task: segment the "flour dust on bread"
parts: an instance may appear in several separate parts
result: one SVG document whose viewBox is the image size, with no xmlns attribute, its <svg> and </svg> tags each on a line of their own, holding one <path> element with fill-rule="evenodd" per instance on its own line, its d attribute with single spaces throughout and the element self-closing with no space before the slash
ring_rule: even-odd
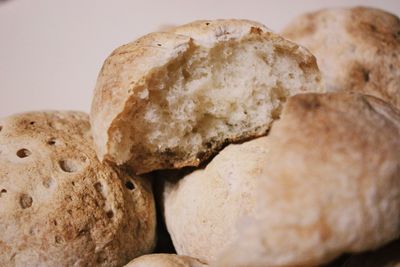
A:
<svg viewBox="0 0 400 267">
<path fill-rule="evenodd" d="M 316 57 L 325 81 L 327 90 L 331 91 L 344 90 L 352 90 L 378 97 L 392 104 L 400 110 L 400 19 L 395 15 L 375 8 L 359 7 L 352 8 L 333 8 L 305 14 L 297 18 L 284 29 L 283 35 L 296 42 L 308 48 Z"/>
<path fill-rule="evenodd" d="M 0 120 L 0 266 L 122 266 L 135 257 L 151 252 L 155 244 L 155 209 L 150 180 L 134 176 L 127 170 L 118 169 L 108 163 L 100 164 L 94 151 L 88 115 L 80 112 L 31 112 L 9 116 Z"/>
<path fill-rule="evenodd" d="M 370 96 L 342 92 L 326 94 L 301 94 L 290 97 L 283 108 L 280 119 L 275 121 L 268 135 L 240 144 L 233 144 L 226 147 L 203 169 L 197 170 L 176 181 L 168 181 L 165 186 L 163 204 L 166 224 L 178 254 L 189 255 L 207 262 L 213 266 L 233 267 L 262 266 L 280 267 L 295 266 L 319 266 L 345 253 L 356 253 L 375 249 L 398 237 L 400 232 L 400 112 L 380 99 Z"/>
<path fill-rule="evenodd" d="M 188 166 L 197 166 L 227 143 L 244 140 L 265 134 L 274 118 L 278 116 L 283 102 L 290 95 L 310 91 L 321 91 L 319 71 L 314 57 L 305 49 L 273 33 L 260 23 L 244 20 L 217 20 L 213 21 L 199 21 L 171 29 L 167 32 L 157 32 L 149 34 L 133 42 L 118 48 L 106 59 L 97 80 L 91 112 L 91 119 L 97 152 L 100 159 L 105 159 L 121 164 L 127 163 L 138 173 L 143 173 L 158 169 L 177 168 Z"/>
</svg>

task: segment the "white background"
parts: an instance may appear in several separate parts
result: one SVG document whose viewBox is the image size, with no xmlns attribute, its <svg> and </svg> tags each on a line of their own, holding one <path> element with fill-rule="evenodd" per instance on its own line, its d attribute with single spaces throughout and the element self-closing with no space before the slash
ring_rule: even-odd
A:
<svg viewBox="0 0 400 267">
<path fill-rule="evenodd" d="M 261 22 L 276 31 L 280 30 L 294 17 L 304 12 L 316 10 L 323 7 L 365 5 L 379 7 L 396 14 L 400 16 L 400 0 L 365 1 L 345 0 L 328 1 L 318 0 L 297 1 L 281 0 L 275 1 L 239 0 L 204 0 L 200 1 L 180 0 L 151 1 L 102 0 L 0 0 L 0 117 L 21 111 L 52 109 L 64 109 L 89 111 L 91 98 L 97 75 L 103 61 L 113 49 L 146 33 L 160 29 L 164 26 L 180 24 L 199 19 L 228 18 L 246 18 Z"/>
</svg>

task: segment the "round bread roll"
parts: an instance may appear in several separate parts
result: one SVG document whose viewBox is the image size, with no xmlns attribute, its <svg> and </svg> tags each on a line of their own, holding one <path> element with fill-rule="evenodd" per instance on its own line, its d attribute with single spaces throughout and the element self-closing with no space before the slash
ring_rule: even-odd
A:
<svg viewBox="0 0 400 267">
<path fill-rule="evenodd" d="M 215 266 L 247 266 L 316 266 L 327 262 L 345 252 L 351 253 L 377 248 L 400 235 L 400 114 L 388 104 L 374 97 L 344 92 L 325 94 L 300 94 L 289 98 L 282 112 L 281 119 L 275 122 L 269 135 L 237 145 L 230 145 L 220 152 L 204 169 L 195 171 L 176 181 L 167 181 L 163 192 L 164 213 L 166 224 L 178 254 L 190 255 L 210 263 L 217 262 Z"/>
<path fill-rule="evenodd" d="M 90 132 L 89 118 L 86 114 L 79 112 L 33 112 L 10 116 L 0 120 L 0 266 L 122 266 L 135 257 L 150 252 L 155 244 L 155 228 L 156 224 L 154 203 L 151 186 L 149 179 L 132 176 L 128 170 L 117 169 L 108 163 L 101 164 L 96 157 Z"/>
<path fill-rule="evenodd" d="M 197 259 L 186 256 L 179 256 L 175 254 L 150 254 L 139 257 L 133 260 L 128 264 L 124 267 L 204 267 L 209 265 L 203 263 Z"/>
<path fill-rule="evenodd" d="M 144 173 L 159 169 L 171 169 L 198 165 L 212 155 L 227 143 L 238 141 L 265 134 L 274 118 L 278 117 L 283 102 L 292 94 L 310 91 L 323 91 L 320 82 L 320 74 L 314 57 L 305 49 L 278 36 L 261 24 L 245 20 L 217 20 L 213 21 L 198 21 L 172 29 L 167 32 L 157 32 L 149 34 L 133 42 L 117 48 L 106 60 L 100 72 L 95 89 L 91 112 L 92 129 L 98 157 L 120 164 L 128 163 L 136 173 Z"/>
<path fill-rule="evenodd" d="M 345 8 L 326 9 L 300 16 L 287 26 L 283 32 L 284 36 L 307 47 L 317 58 L 318 64 L 324 77 L 327 89 L 331 91 L 344 90 L 352 90 L 375 96 L 385 100 L 400 109 L 400 19 L 394 15 L 378 9 L 361 7 Z"/>
</svg>

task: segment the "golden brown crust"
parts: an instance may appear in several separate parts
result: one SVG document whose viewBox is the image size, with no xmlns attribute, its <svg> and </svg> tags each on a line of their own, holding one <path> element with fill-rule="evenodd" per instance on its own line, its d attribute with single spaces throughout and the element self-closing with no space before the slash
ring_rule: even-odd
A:
<svg viewBox="0 0 400 267">
<path fill-rule="evenodd" d="M 133 260 L 128 264 L 124 267 L 204 267 L 209 265 L 203 263 L 197 259 L 186 256 L 179 256 L 175 254 L 150 254 L 139 257 Z"/>
<path fill-rule="evenodd" d="M 288 25 L 282 34 L 294 41 L 299 43 L 310 49 L 316 55 L 328 89 L 333 91 L 338 90 L 351 90 L 373 95 L 387 101 L 400 108 L 400 64 L 400 21 L 397 16 L 378 9 L 362 7 L 343 9 L 326 9 L 301 16 Z"/>
<path fill-rule="evenodd" d="M 0 232 L 0 266 L 122 266 L 134 257 L 150 252 L 155 244 L 155 211 L 150 180 L 133 176 L 126 170 L 119 169 L 107 163 L 101 164 L 96 157 L 90 132 L 88 116 L 80 112 L 32 112 L 7 117 L 0 120 Z"/>
<path fill-rule="evenodd" d="M 141 119 L 136 117 L 151 100 L 143 91 L 146 83 L 157 82 L 157 72 L 178 58 L 190 53 L 195 47 L 202 46 L 207 47 L 212 46 L 219 42 L 259 36 L 273 41 L 277 51 L 283 54 L 287 53 L 299 60 L 300 67 L 304 73 L 319 76 L 315 58 L 303 48 L 296 45 L 271 32 L 268 28 L 258 23 L 246 20 L 216 20 L 212 21 L 198 21 L 174 28 L 167 32 L 152 33 L 117 49 L 107 58 L 100 72 L 94 94 L 91 113 L 91 120 L 97 153 L 100 159 L 104 159 L 121 164 L 127 163 L 138 173 L 144 173 L 159 169 L 176 168 L 187 166 L 197 166 L 203 161 L 220 150 L 224 144 L 256 137 L 265 134 L 270 125 L 265 125 L 255 130 L 221 140 L 217 140 L 209 147 L 200 153 L 189 157 L 163 151 L 158 153 L 143 151 L 139 148 L 125 151 L 112 151 L 116 144 L 126 148 L 131 144 L 121 142 L 123 133 L 129 132 L 132 139 L 137 138 L 135 127 L 143 127 Z M 132 126 L 132 118 L 135 118 L 134 126 Z"/>
</svg>

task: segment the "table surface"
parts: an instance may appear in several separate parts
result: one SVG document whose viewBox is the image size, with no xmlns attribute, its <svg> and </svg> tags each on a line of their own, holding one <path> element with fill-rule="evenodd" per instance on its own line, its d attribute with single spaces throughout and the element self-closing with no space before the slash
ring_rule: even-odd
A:
<svg viewBox="0 0 400 267">
<path fill-rule="evenodd" d="M 342 0 L 330 1 L 318 0 L 296 1 L 283 0 L 275 1 L 247 0 L 243 1 L 221 0 L 204 0 L 200 1 L 180 0 L 159 1 L 103 0 L 0 0 L 0 117 L 19 112 L 34 110 L 47 110 L 52 109 L 89 111 L 95 82 L 103 61 L 113 49 L 142 35 L 169 25 L 177 25 L 199 19 L 232 18 L 245 18 L 261 22 L 277 32 L 293 18 L 302 13 L 332 6 L 349 6 L 362 5 L 378 7 L 400 15 L 400 0 L 377 1 L 359 0 Z"/>
</svg>

